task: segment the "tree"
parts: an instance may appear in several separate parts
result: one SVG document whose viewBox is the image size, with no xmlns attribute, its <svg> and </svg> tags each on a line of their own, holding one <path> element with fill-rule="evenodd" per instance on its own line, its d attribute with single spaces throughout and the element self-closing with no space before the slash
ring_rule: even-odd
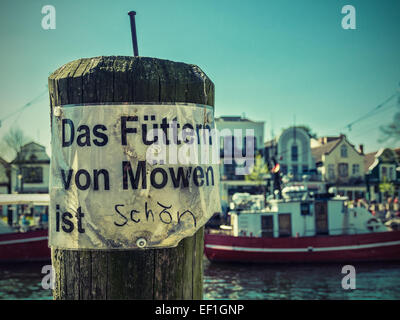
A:
<svg viewBox="0 0 400 320">
<path fill-rule="evenodd" d="M 392 139 L 396 141 L 400 140 L 400 112 L 396 112 L 394 116 L 393 120 L 394 121 L 389 124 L 384 126 L 380 126 L 381 134 L 382 132 L 383 136 L 379 141 L 380 142 L 384 142 L 388 140 L 388 139 Z"/>
<path fill-rule="evenodd" d="M 14 153 L 13 157 L 14 156 L 16 160 L 20 160 L 21 154 L 21 150 L 22 146 L 26 144 L 29 140 L 29 139 L 22 130 L 18 127 L 13 127 L 4 135 L 3 139 L 8 148 Z"/>
<path fill-rule="evenodd" d="M 269 170 L 268 165 L 264 163 L 263 157 L 259 154 L 257 154 L 255 160 L 254 164 L 250 171 L 250 174 L 246 175 L 245 178 L 246 181 L 253 181 L 257 182 L 258 185 L 261 186 L 264 196 L 266 196 L 266 179 L 265 181 L 266 176 L 269 172 Z"/>
<path fill-rule="evenodd" d="M 395 187 L 393 183 L 389 181 L 388 180 L 385 176 L 382 181 L 379 185 L 379 190 L 385 197 L 386 198 L 389 196 L 393 196 L 395 192 Z"/>
<path fill-rule="evenodd" d="M 397 105 L 398 111 L 394 114 L 392 122 L 384 126 L 380 126 L 381 133 L 384 134 L 382 138 L 377 141 L 381 142 L 385 142 L 389 139 L 391 139 L 395 141 L 399 141 L 400 139 L 400 110 L 399 112 L 400 104 L 400 90 L 397 96 Z M 392 95 L 385 103 L 391 100 L 395 95 Z"/>
</svg>

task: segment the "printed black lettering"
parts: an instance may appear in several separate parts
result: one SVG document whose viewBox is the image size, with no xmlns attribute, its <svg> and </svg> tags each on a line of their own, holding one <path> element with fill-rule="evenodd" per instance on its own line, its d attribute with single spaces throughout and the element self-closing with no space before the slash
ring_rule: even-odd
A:
<svg viewBox="0 0 400 320">
<path fill-rule="evenodd" d="M 62 168 L 61 171 L 63 183 L 65 190 L 67 190 L 69 189 L 72 176 L 73 170 L 71 169 L 68 170 L 68 177 L 65 176 L 65 172 Z"/>
<path fill-rule="evenodd" d="M 90 141 L 90 128 L 86 125 L 82 125 L 78 127 L 77 132 L 83 132 L 77 136 L 77 145 L 81 147 L 86 146 L 91 146 Z"/>
<path fill-rule="evenodd" d="M 201 130 L 203 126 L 201 125 L 203 124 L 196 124 L 196 127 L 197 141 L 198 139 L 197 144 L 200 144 L 201 142 L 200 128 Z"/>
<path fill-rule="evenodd" d="M 81 170 L 78 170 L 75 176 L 75 183 L 79 190 L 87 190 L 90 186 L 91 182 L 91 178 L 89 172 L 83 169 L 79 169 Z M 81 184 L 81 179 L 80 179 L 82 175 L 85 177 L 85 183 L 83 184 Z"/>
<path fill-rule="evenodd" d="M 173 140 L 175 144 L 180 145 L 181 143 L 178 136 L 178 128 L 180 128 L 180 124 L 177 122 L 177 118 L 175 117 L 173 120 L 171 128 L 172 128 Z"/>
<path fill-rule="evenodd" d="M 60 211 L 60 207 L 57 203 L 56 208 L 56 232 L 59 232 L 60 230 L 60 214 L 59 209 Z"/>
<path fill-rule="evenodd" d="M 209 166 L 206 171 L 205 173 L 206 177 L 206 185 L 209 186 L 209 174 L 207 173 L 211 172 L 211 175 L 212 185 L 214 185 L 214 175 L 213 168 L 210 166 Z"/>
<path fill-rule="evenodd" d="M 107 127 L 101 124 L 97 124 L 99 125 L 95 125 L 93 129 L 93 133 L 95 137 L 100 139 L 101 140 L 95 139 L 94 138 L 93 143 L 97 146 L 105 146 L 108 142 L 108 136 L 104 133 L 99 131 L 99 130 L 103 131 L 107 131 Z"/>
<path fill-rule="evenodd" d="M 122 116 L 121 119 L 121 144 L 123 145 L 127 145 L 127 136 L 126 138 L 127 133 L 137 133 L 137 129 L 135 128 L 128 128 L 126 127 L 127 121 L 138 121 L 138 117 L 136 116 Z"/>
<path fill-rule="evenodd" d="M 99 190 L 99 176 L 101 175 L 103 176 L 104 186 L 104 190 L 110 190 L 109 181 L 109 174 L 107 170 L 106 169 L 102 169 L 100 170 L 94 170 L 94 175 L 93 179 L 94 183 L 94 190 Z"/>
<path fill-rule="evenodd" d="M 203 186 L 204 182 L 203 177 L 204 179 L 204 172 L 202 168 L 203 167 L 198 166 L 194 169 L 193 174 L 193 181 L 195 185 L 199 187 Z M 200 182 L 199 180 L 200 178 Z"/>
<path fill-rule="evenodd" d="M 82 226 L 82 220 L 84 216 L 84 213 L 81 212 L 81 208 L 80 206 L 77 210 L 78 229 L 78 232 L 81 233 L 85 233 L 85 229 Z"/>
<path fill-rule="evenodd" d="M 152 130 L 153 136 L 153 140 L 149 140 L 147 139 L 148 137 L 147 128 L 147 124 L 142 124 L 142 140 L 145 145 L 150 145 L 158 141 L 158 132 L 156 136 L 155 133 L 157 132 L 158 126 L 159 125 L 155 124 L 153 126 L 153 132 Z"/>
<path fill-rule="evenodd" d="M 182 131 L 182 138 L 184 143 L 191 144 L 194 142 L 194 137 L 193 139 L 194 134 L 194 130 L 193 126 L 189 123 L 188 123 L 184 125 L 183 124 Z"/>
<path fill-rule="evenodd" d="M 154 188 L 159 189 L 163 188 L 167 183 L 168 181 L 168 176 L 164 169 L 160 168 L 156 168 L 151 172 L 150 179 L 151 183 Z M 156 175 L 157 173 L 161 173 L 162 177 L 162 179 L 161 183 L 157 183 L 156 180 Z"/>
<path fill-rule="evenodd" d="M 166 117 L 162 119 L 162 122 L 160 126 L 163 131 L 165 138 L 165 144 L 168 145 L 170 144 L 170 142 L 168 138 L 168 131 L 169 125 Z"/>
<path fill-rule="evenodd" d="M 189 182 L 191 173 L 192 167 L 188 167 L 185 175 L 183 167 L 179 167 L 177 171 L 177 175 L 175 175 L 175 172 L 173 168 L 169 168 L 169 169 L 173 184 L 175 188 L 179 188 L 180 184 L 180 181 L 182 181 L 182 187 L 185 188 L 189 186 Z"/>
<path fill-rule="evenodd" d="M 139 161 L 137 166 L 136 175 L 132 172 L 132 168 L 130 162 L 128 161 L 123 161 L 122 163 L 123 185 L 123 189 L 126 190 L 128 189 L 128 175 L 132 189 L 138 189 L 140 174 L 142 177 L 142 189 L 146 189 L 147 185 L 146 180 L 146 161 Z"/>
<path fill-rule="evenodd" d="M 67 147 L 71 146 L 74 140 L 74 125 L 72 120 L 68 119 L 62 119 L 62 147 Z M 70 134 L 69 139 L 66 139 L 66 126 L 67 124 L 70 128 Z"/>
<path fill-rule="evenodd" d="M 67 212 L 64 212 L 62 215 L 62 221 L 63 223 L 62 230 L 67 233 L 71 233 L 74 229 L 74 225 L 72 221 L 69 220 L 73 218 L 73 217 L 71 213 Z"/>
</svg>

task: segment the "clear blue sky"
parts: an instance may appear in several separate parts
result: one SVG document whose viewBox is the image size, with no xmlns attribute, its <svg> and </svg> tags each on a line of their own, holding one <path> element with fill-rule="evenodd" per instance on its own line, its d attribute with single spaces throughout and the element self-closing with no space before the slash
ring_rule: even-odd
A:
<svg viewBox="0 0 400 320">
<path fill-rule="evenodd" d="M 196 64 L 202 68 L 214 82 L 216 87 L 216 115 L 240 115 L 245 113 L 248 118 L 266 121 L 265 139 L 269 140 L 271 129 L 278 135 L 282 128 L 292 125 L 295 116 L 297 124 L 308 124 L 318 135 L 336 135 L 344 132 L 354 144 L 364 143 L 367 151 L 373 151 L 383 146 L 399 146 L 396 142 L 378 143 L 379 125 L 391 121 L 396 108 L 389 109 L 354 125 L 351 132 L 345 126 L 374 108 L 398 89 L 400 78 L 400 1 L 334 0 L 317 1 L 307 0 L 254 1 L 214 0 L 189 1 L 181 0 L 134 1 L 56 0 L 2 0 L 0 6 L 1 67 L 0 80 L 0 119 L 46 90 L 47 78 L 50 73 L 65 63 L 79 58 L 103 55 L 132 55 L 132 49 L 128 11 L 135 9 L 140 55 L 162 58 Z M 0 130 L 0 140 L 10 126 L 17 124 L 33 139 L 45 145 L 49 153 L 50 140 L 48 95 L 21 113 L 4 121 Z M 349 3 L 356 8 L 357 30 L 344 30 L 341 26 L 342 15 L 341 8 Z M 43 30 L 41 26 L 42 15 L 41 8 L 48 3 L 56 7 L 56 30 Z M 386 106 L 394 105 L 394 100 Z"/>
</svg>

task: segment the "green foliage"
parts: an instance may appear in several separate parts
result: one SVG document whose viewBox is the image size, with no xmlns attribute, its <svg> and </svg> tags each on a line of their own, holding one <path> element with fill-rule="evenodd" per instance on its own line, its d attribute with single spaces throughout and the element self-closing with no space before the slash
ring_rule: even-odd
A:
<svg viewBox="0 0 400 320">
<path fill-rule="evenodd" d="M 250 174 L 245 176 L 245 180 L 248 181 L 255 181 L 260 183 L 260 184 L 264 182 L 265 179 L 265 175 L 269 173 L 268 165 L 264 163 L 263 157 L 261 155 L 257 155 L 255 159 L 255 162 Z"/>
<path fill-rule="evenodd" d="M 29 142 L 29 138 L 27 137 L 23 131 L 23 130 L 16 126 L 13 126 L 3 137 L 3 142 L 5 146 L 5 153 L 8 153 L 10 159 L 13 157 L 18 157 L 21 150 L 22 146 Z"/>
<path fill-rule="evenodd" d="M 382 182 L 379 184 L 379 188 L 380 192 L 386 195 L 387 196 L 393 196 L 395 192 L 395 188 L 394 184 L 389 181 L 388 180 L 386 177 L 384 177 Z"/>
</svg>

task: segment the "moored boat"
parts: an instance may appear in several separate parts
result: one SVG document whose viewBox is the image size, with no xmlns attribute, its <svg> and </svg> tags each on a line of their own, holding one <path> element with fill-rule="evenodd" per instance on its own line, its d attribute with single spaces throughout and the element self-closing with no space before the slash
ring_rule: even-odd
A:
<svg viewBox="0 0 400 320">
<path fill-rule="evenodd" d="M 39 261 L 50 260 L 50 250 L 48 246 L 48 237 L 47 222 L 43 221 L 36 224 L 28 225 L 13 223 L 9 225 L 0 220 L 0 262 L 12 262 Z M 49 202 L 49 198 L 48 194 L 9 194 L 5 195 L 0 195 L 0 205 L 15 206 L 22 206 L 29 207 L 40 206 L 44 208 L 48 207 Z"/>
<path fill-rule="evenodd" d="M 240 210 L 237 205 L 230 213 L 230 225 L 224 227 L 225 230 L 207 232 L 205 236 L 205 254 L 210 261 L 254 262 L 273 263 L 304 263 L 374 261 L 389 261 L 400 260 L 400 231 L 393 231 L 376 218 L 365 207 L 347 207 L 347 198 L 330 195 L 318 196 L 312 196 L 304 190 L 299 190 L 291 193 L 287 189 L 286 198 L 278 200 L 271 200 L 263 209 Z"/>
</svg>

